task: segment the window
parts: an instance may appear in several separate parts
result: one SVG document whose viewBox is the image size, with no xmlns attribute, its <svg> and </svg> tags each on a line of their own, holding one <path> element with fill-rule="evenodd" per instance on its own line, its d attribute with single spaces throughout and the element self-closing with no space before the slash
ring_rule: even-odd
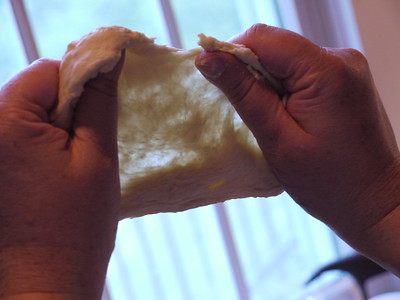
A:
<svg viewBox="0 0 400 300">
<path fill-rule="evenodd" d="M 219 204 L 176 214 L 159 214 L 120 222 L 116 247 L 109 266 L 104 299 L 171 299 L 175 300 L 222 299 L 297 299 L 304 290 L 303 284 L 317 267 L 339 256 L 337 238 L 322 224 L 306 214 L 285 194 L 276 198 L 232 200 L 224 204 Z M 100 26 L 121 25 L 157 38 L 157 43 L 189 48 L 196 47 L 197 34 L 201 32 L 225 40 L 257 22 L 284 27 L 300 32 L 305 23 L 298 18 L 298 11 L 305 13 L 291 0 L 170 0 L 117 0 L 113 1 L 101 0 L 52 0 L 0 1 L 0 16 L 4 24 L 0 39 L 2 72 L 0 76 L 1 83 L 26 64 L 23 44 L 13 16 L 13 6 L 16 20 L 24 17 L 16 8 L 16 4 L 27 12 L 28 20 L 27 27 L 31 30 L 40 56 L 60 59 L 68 43 Z"/>
</svg>

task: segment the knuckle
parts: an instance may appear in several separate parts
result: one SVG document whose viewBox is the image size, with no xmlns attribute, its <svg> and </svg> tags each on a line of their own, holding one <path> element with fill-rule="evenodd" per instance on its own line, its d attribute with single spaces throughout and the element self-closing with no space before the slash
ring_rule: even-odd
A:
<svg viewBox="0 0 400 300">
<path fill-rule="evenodd" d="M 349 49 L 343 49 L 344 56 L 344 60 L 348 66 L 352 69 L 360 69 L 360 68 L 364 71 L 369 68 L 368 67 L 368 62 L 365 56 L 359 51 L 355 49 Z"/>
<path fill-rule="evenodd" d="M 38 59 L 33 62 L 36 63 L 42 63 L 46 64 L 54 62 L 52 61 L 54 60 L 47 58 L 38 58 Z"/>
<path fill-rule="evenodd" d="M 262 23 L 257 23 L 253 25 L 252 25 L 249 30 L 255 32 L 255 33 L 260 32 L 264 32 L 269 30 L 270 28 L 270 26 L 266 24 Z"/>
<path fill-rule="evenodd" d="M 337 78 L 341 78 L 344 82 L 354 81 L 352 82 L 363 80 L 366 75 L 371 73 L 369 71 L 369 66 L 367 60 L 363 54 L 357 50 L 353 49 L 337 49 L 328 52 L 333 53 L 333 60 L 332 65 L 336 74 Z"/>
<path fill-rule="evenodd" d="M 57 60 L 46 58 L 39 58 L 32 63 L 35 65 L 43 65 L 47 67 L 56 67 L 58 68 L 60 62 Z"/>
<path fill-rule="evenodd" d="M 346 49 L 342 49 L 343 53 L 344 53 L 350 57 L 351 57 L 358 60 L 366 62 L 366 59 L 364 55 L 359 51 L 355 49 L 351 48 L 344 48 Z"/>
<path fill-rule="evenodd" d="M 245 36 L 249 38 L 254 38 L 265 35 L 272 31 L 274 28 L 274 27 L 261 23 L 257 23 L 253 25 L 245 32 Z"/>
</svg>

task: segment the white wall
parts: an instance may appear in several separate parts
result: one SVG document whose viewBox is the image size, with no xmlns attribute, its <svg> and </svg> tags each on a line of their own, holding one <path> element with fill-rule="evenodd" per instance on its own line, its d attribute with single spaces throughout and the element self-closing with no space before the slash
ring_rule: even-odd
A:
<svg viewBox="0 0 400 300">
<path fill-rule="evenodd" d="M 400 144 L 400 0 L 352 0 L 361 39 L 363 45 L 364 53 L 369 61 L 370 66 L 377 86 L 385 106 L 395 132 L 399 146 Z"/>
</svg>

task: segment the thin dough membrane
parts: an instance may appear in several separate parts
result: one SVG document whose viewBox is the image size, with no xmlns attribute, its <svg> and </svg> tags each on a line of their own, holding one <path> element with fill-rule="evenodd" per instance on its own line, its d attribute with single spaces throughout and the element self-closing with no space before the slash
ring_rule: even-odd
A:
<svg viewBox="0 0 400 300">
<path fill-rule="evenodd" d="M 99 73 L 111 70 L 119 60 L 122 50 L 126 49 L 125 61 L 119 82 L 119 121 L 118 138 L 122 200 L 120 214 L 120 219 L 162 212 L 175 212 L 237 198 L 274 196 L 282 192 L 282 188 L 267 165 L 253 136 L 238 116 L 222 92 L 207 81 L 195 68 L 194 61 L 202 48 L 183 50 L 158 45 L 140 33 L 116 26 L 101 28 L 85 36 L 79 41 L 71 43 L 62 61 L 60 72 L 60 88 L 59 103 L 52 116 L 55 125 L 65 129 L 69 129 L 74 109 L 83 90 L 84 84 Z"/>
</svg>

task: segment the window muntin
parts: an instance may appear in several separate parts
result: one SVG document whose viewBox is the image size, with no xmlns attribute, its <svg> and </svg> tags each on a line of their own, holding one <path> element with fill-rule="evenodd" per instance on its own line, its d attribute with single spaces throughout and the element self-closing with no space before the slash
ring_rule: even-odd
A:
<svg viewBox="0 0 400 300">
<path fill-rule="evenodd" d="M 80 1 L 82 0 L 71 0 L 67 1 L 61 0 L 48 1 L 44 0 L 25 0 L 26 5 L 26 9 L 30 18 L 33 30 L 41 56 L 60 59 L 65 51 L 68 43 L 81 37 L 99 27 L 116 25 L 126 27 L 136 31 L 140 31 L 151 37 L 157 37 L 157 42 L 162 44 L 167 42 L 167 36 L 163 21 L 157 0 L 120 0 L 116 1 L 94 0 Z"/>
<path fill-rule="evenodd" d="M 23 48 L 13 16 L 11 8 L 8 1 L 0 1 L 0 18 L 1 22 L 0 45 L 0 64 L 1 68 L 0 77 L 0 85 L 2 85 L 7 79 L 25 66 L 27 62 L 25 57 Z"/>
</svg>

